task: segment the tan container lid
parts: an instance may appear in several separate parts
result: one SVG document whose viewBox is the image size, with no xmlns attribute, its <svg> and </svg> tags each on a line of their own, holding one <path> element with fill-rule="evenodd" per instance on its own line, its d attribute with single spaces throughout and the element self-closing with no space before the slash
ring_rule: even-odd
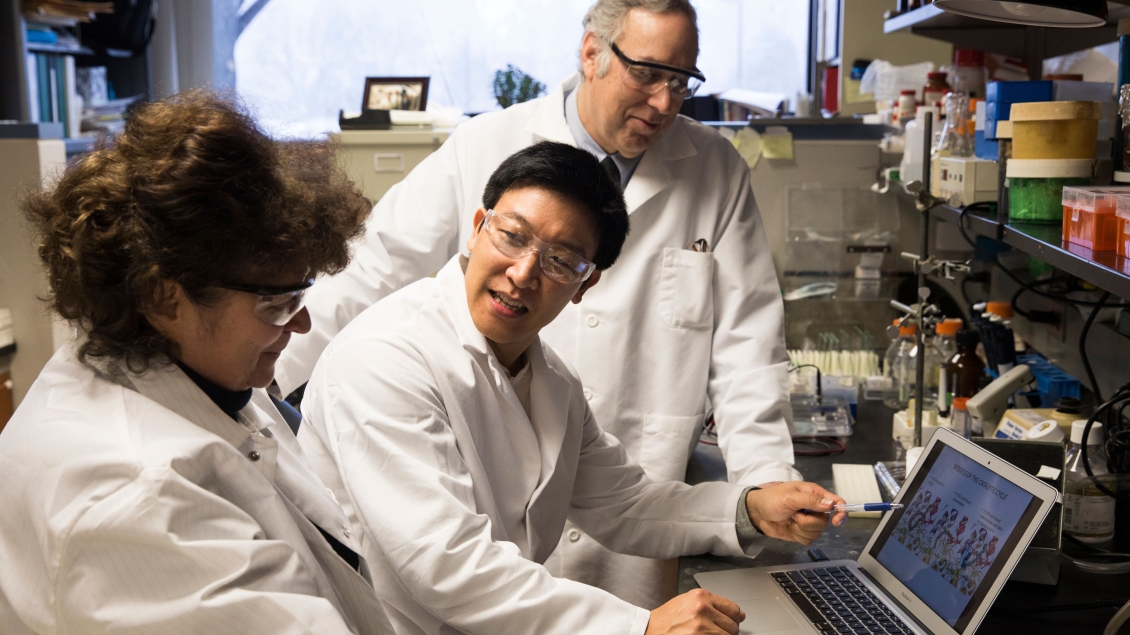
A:
<svg viewBox="0 0 1130 635">
<path fill-rule="evenodd" d="M 1087 178 L 1092 176 L 1094 161 L 1090 159 L 1009 159 L 1005 175 L 1010 178 Z"/>
<path fill-rule="evenodd" d="M 1118 36 L 1130 35 L 1130 18 L 1123 18 L 1118 21 L 1117 28 L 1117 32 Z"/>
<path fill-rule="evenodd" d="M 1016 122 L 1058 120 L 1101 119 L 1102 115 L 1101 103 L 1092 101 L 1051 101 L 1047 102 L 1026 102 L 1012 104 L 1009 121 Z"/>
<path fill-rule="evenodd" d="M 1013 139 L 1013 129 L 1012 122 L 1008 120 L 1002 120 L 997 122 L 996 127 L 996 137 L 999 139 Z"/>
</svg>

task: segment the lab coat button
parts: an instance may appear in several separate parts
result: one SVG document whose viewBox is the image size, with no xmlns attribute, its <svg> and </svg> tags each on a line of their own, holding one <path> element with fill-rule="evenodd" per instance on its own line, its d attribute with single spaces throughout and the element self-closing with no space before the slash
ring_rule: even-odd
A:
<svg viewBox="0 0 1130 635">
<path fill-rule="evenodd" d="M 248 458 L 252 461 L 254 462 L 259 460 L 260 458 L 260 453 L 256 451 L 252 451 L 248 453 Z"/>
<path fill-rule="evenodd" d="M 350 538 L 351 534 L 348 528 L 343 528 L 343 533 L 346 538 Z"/>
<path fill-rule="evenodd" d="M 587 401 L 591 401 L 593 397 L 593 394 L 589 389 L 585 388 L 583 390 L 583 395 L 584 397 Z"/>
<path fill-rule="evenodd" d="M 599 324 L 599 320 L 595 315 L 590 315 L 587 320 L 587 324 L 591 327 L 595 327 Z"/>
<path fill-rule="evenodd" d="M 568 537 L 571 542 L 575 542 L 579 541 L 581 537 L 581 534 L 577 529 L 573 529 L 568 532 Z"/>
</svg>

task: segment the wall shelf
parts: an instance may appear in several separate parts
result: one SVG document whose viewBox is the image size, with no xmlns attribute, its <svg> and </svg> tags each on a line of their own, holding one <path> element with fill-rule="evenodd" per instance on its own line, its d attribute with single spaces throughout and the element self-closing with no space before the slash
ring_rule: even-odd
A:
<svg viewBox="0 0 1130 635">
<path fill-rule="evenodd" d="M 29 42 L 26 47 L 28 52 L 36 52 L 51 53 L 73 55 L 93 55 L 94 51 L 87 47 L 79 45 L 78 47 L 66 45 Z"/>
<path fill-rule="evenodd" d="M 930 4 L 884 20 L 884 33 L 907 32 L 937 40 L 948 42 L 962 48 L 969 48 L 1022 59 L 1032 68 L 1035 62 L 1117 41 L 1116 27 L 1118 19 L 1130 17 L 1130 8 L 1121 3 L 1108 2 L 1109 20 L 1106 26 L 1094 28 L 1057 28 L 1031 27 L 962 16 L 944 11 Z"/>
<path fill-rule="evenodd" d="M 1114 252 L 1097 252 L 1063 240 L 1061 225 L 1011 224 L 1001 223 L 983 214 L 971 212 L 966 217 L 965 228 L 971 233 L 1002 241 L 1010 246 L 1122 298 L 1130 298 L 1130 259 L 1120 257 Z M 959 220 L 961 210 L 942 205 L 930 210 L 934 216 L 956 224 Z"/>
</svg>

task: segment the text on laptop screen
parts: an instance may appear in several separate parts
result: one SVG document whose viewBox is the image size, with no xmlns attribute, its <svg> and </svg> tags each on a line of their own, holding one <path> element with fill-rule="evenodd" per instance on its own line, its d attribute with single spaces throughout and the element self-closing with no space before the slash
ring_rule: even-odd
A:
<svg viewBox="0 0 1130 635">
<path fill-rule="evenodd" d="M 943 443 L 936 443 L 912 483 L 907 483 L 902 502 L 907 506 L 894 512 L 868 553 L 874 558 L 941 618 L 958 632 L 962 632 L 992 585 L 1040 506 L 1040 501 L 1027 491 Z"/>
</svg>

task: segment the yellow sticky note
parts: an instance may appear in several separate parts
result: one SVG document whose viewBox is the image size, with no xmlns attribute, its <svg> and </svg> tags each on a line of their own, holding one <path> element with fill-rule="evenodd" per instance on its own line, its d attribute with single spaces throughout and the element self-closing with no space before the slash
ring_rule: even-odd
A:
<svg viewBox="0 0 1130 635">
<path fill-rule="evenodd" d="M 765 134 L 761 135 L 762 152 L 767 159 L 779 159 L 792 160 L 794 156 L 793 138 L 791 133 L 786 128 L 777 126 L 771 126 L 766 129 Z"/>
<path fill-rule="evenodd" d="M 874 101 L 872 93 L 861 93 L 860 90 L 861 81 L 848 78 L 844 80 L 844 101 L 849 104 L 860 103 L 871 103 Z"/>
<path fill-rule="evenodd" d="M 762 137 L 757 131 L 749 127 L 746 127 L 741 129 L 736 133 L 731 142 L 749 166 L 751 170 L 755 168 L 762 154 Z"/>
</svg>

